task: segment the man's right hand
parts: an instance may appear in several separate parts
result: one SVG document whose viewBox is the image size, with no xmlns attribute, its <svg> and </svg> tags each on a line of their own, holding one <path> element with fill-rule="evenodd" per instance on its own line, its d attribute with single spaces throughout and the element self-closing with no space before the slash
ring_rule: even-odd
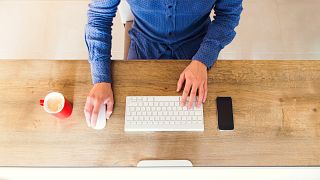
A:
<svg viewBox="0 0 320 180">
<path fill-rule="evenodd" d="M 107 120 L 111 116 L 113 109 L 114 100 L 113 97 L 113 92 L 111 87 L 111 83 L 98 83 L 94 85 L 94 86 L 87 97 L 86 103 L 84 109 L 85 116 L 88 127 L 94 127 L 96 126 L 97 118 L 99 113 L 100 107 L 103 104 L 107 105 L 106 116 Z"/>
</svg>

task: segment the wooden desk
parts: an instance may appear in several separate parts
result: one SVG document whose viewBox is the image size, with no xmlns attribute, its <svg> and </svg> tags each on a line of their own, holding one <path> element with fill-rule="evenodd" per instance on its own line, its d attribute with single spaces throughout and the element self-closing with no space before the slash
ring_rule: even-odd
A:
<svg viewBox="0 0 320 180">
<path fill-rule="evenodd" d="M 135 166 L 139 160 L 152 159 L 189 159 L 197 166 L 295 166 L 320 165 L 320 61 L 218 61 L 209 74 L 209 89 L 208 100 L 204 106 L 205 124 L 205 131 L 201 133 L 192 132 L 186 133 L 177 132 L 163 133 L 124 133 L 124 121 L 125 97 L 129 95 L 181 95 L 175 92 L 178 77 L 189 61 L 168 61 L 117 61 L 112 63 L 113 71 L 115 102 L 114 112 L 111 119 L 107 123 L 107 128 L 101 131 L 92 130 L 86 126 L 83 113 L 83 108 L 87 94 L 92 87 L 88 63 L 84 61 L 0 61 L 0 166 Z M 45 113 L 38 101 L 50 91 L 60 91 L 74 103 L 74 112 L 69 120 L 61 121 Z M 235 130 L 231 132 L 221 132 L 217 130 L 217 121 L 215 100 L 216 96 L 229 96 L 233 98 L 235 126 Z"/>
</svg>

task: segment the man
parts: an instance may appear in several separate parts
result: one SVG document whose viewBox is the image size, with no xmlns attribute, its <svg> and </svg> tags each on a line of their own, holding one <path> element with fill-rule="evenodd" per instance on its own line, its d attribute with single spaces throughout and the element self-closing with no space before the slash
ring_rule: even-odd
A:
<svg viewBox="0 0 320 180">
<path fill-rule="evenodd" d="M 207 93 L 207 71 L 215 62 L 221 49 L 232 41 L 235 35 L 234 28 L 238 25 L 242 8 L 242 0 L 127 0 L 135 17 L 133 27 L 129 34 L 131 39 L 130 50 L 129 48 L 128 59 L 193 59 L 181 74 L 177 83 L 177 93 L 181 90 L 184 83 L 181 105 L 185 107 L 187 98 L 190 93 L 190 100 L 187 105 L 189 108 L 198 91 L 197 107 L 206 101 Z M 85 38 L 89 53 L 89 60 L 91 67 L 92 78 L 94 85 L 88 96 L 84 111 L 88 126 L 95 127 L 97 118 L 101 104 L 107 104 L 107 109 L 106 115 L 108 119 L 113 111 L 113 106 L 114 102 L 111 84 L 112 83 L 110 70 L 111 46 L 111 31 L 112 21 L 115 16 L 120 0 L 93 0 L 89 6 Z M 215 15 L 213 22 L 209 16 L 212 9 L 214 9 Z"/>
</svg>

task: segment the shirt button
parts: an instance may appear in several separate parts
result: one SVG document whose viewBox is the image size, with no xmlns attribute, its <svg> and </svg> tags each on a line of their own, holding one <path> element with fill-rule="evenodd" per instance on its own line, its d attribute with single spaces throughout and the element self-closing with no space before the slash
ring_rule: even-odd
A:
<svg viewBox="0 0 320 180">
<path fill-rule="evenodd" d="M 169 18 L 172 18 L 172 15 L 168 15 Z"/>
<path fill-rule="evenodd" d="M 174 6 L 171 5 L 169 5 L 168 8 L 170 9 Z"/>
</svg>

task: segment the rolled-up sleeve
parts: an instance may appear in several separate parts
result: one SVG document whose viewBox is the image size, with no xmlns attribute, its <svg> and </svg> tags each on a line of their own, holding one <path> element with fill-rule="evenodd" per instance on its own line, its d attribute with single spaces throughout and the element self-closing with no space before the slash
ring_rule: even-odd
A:
<svg viewBox="0 0 320 180">
<path fill-rule="evenodd" d="M 217 59 L 220 52 L 224 47 L 232 41 L 236 34 L 235 27 L 239 24 L 240 16 L 242 9 L 242 0 L 217 0 L 214 7 L 215 15 L 215 19 L 211 23 L 208 28 L 207 34 L 205 36 L 197 52 L 192 59 L 197 60 L 203 63 L 210 69 L 211 67 Z"/>
<path fill-rule="evenodd" d="M 88 22 L 86 26 L 85 33 L 85 41 L 88 49 L 89 57 L 89 61 L 91 69 L 92 80 L 94 84 L 102 82 L 112 82 L 111 73 L 111 38 L 112 40 L 111 33 L 113 23 L 112 22 L 116 14 L 118 4 L 120 3 L 120 0 L 92 0 L 89 5 L 88 16 Z"/>
</svg>

